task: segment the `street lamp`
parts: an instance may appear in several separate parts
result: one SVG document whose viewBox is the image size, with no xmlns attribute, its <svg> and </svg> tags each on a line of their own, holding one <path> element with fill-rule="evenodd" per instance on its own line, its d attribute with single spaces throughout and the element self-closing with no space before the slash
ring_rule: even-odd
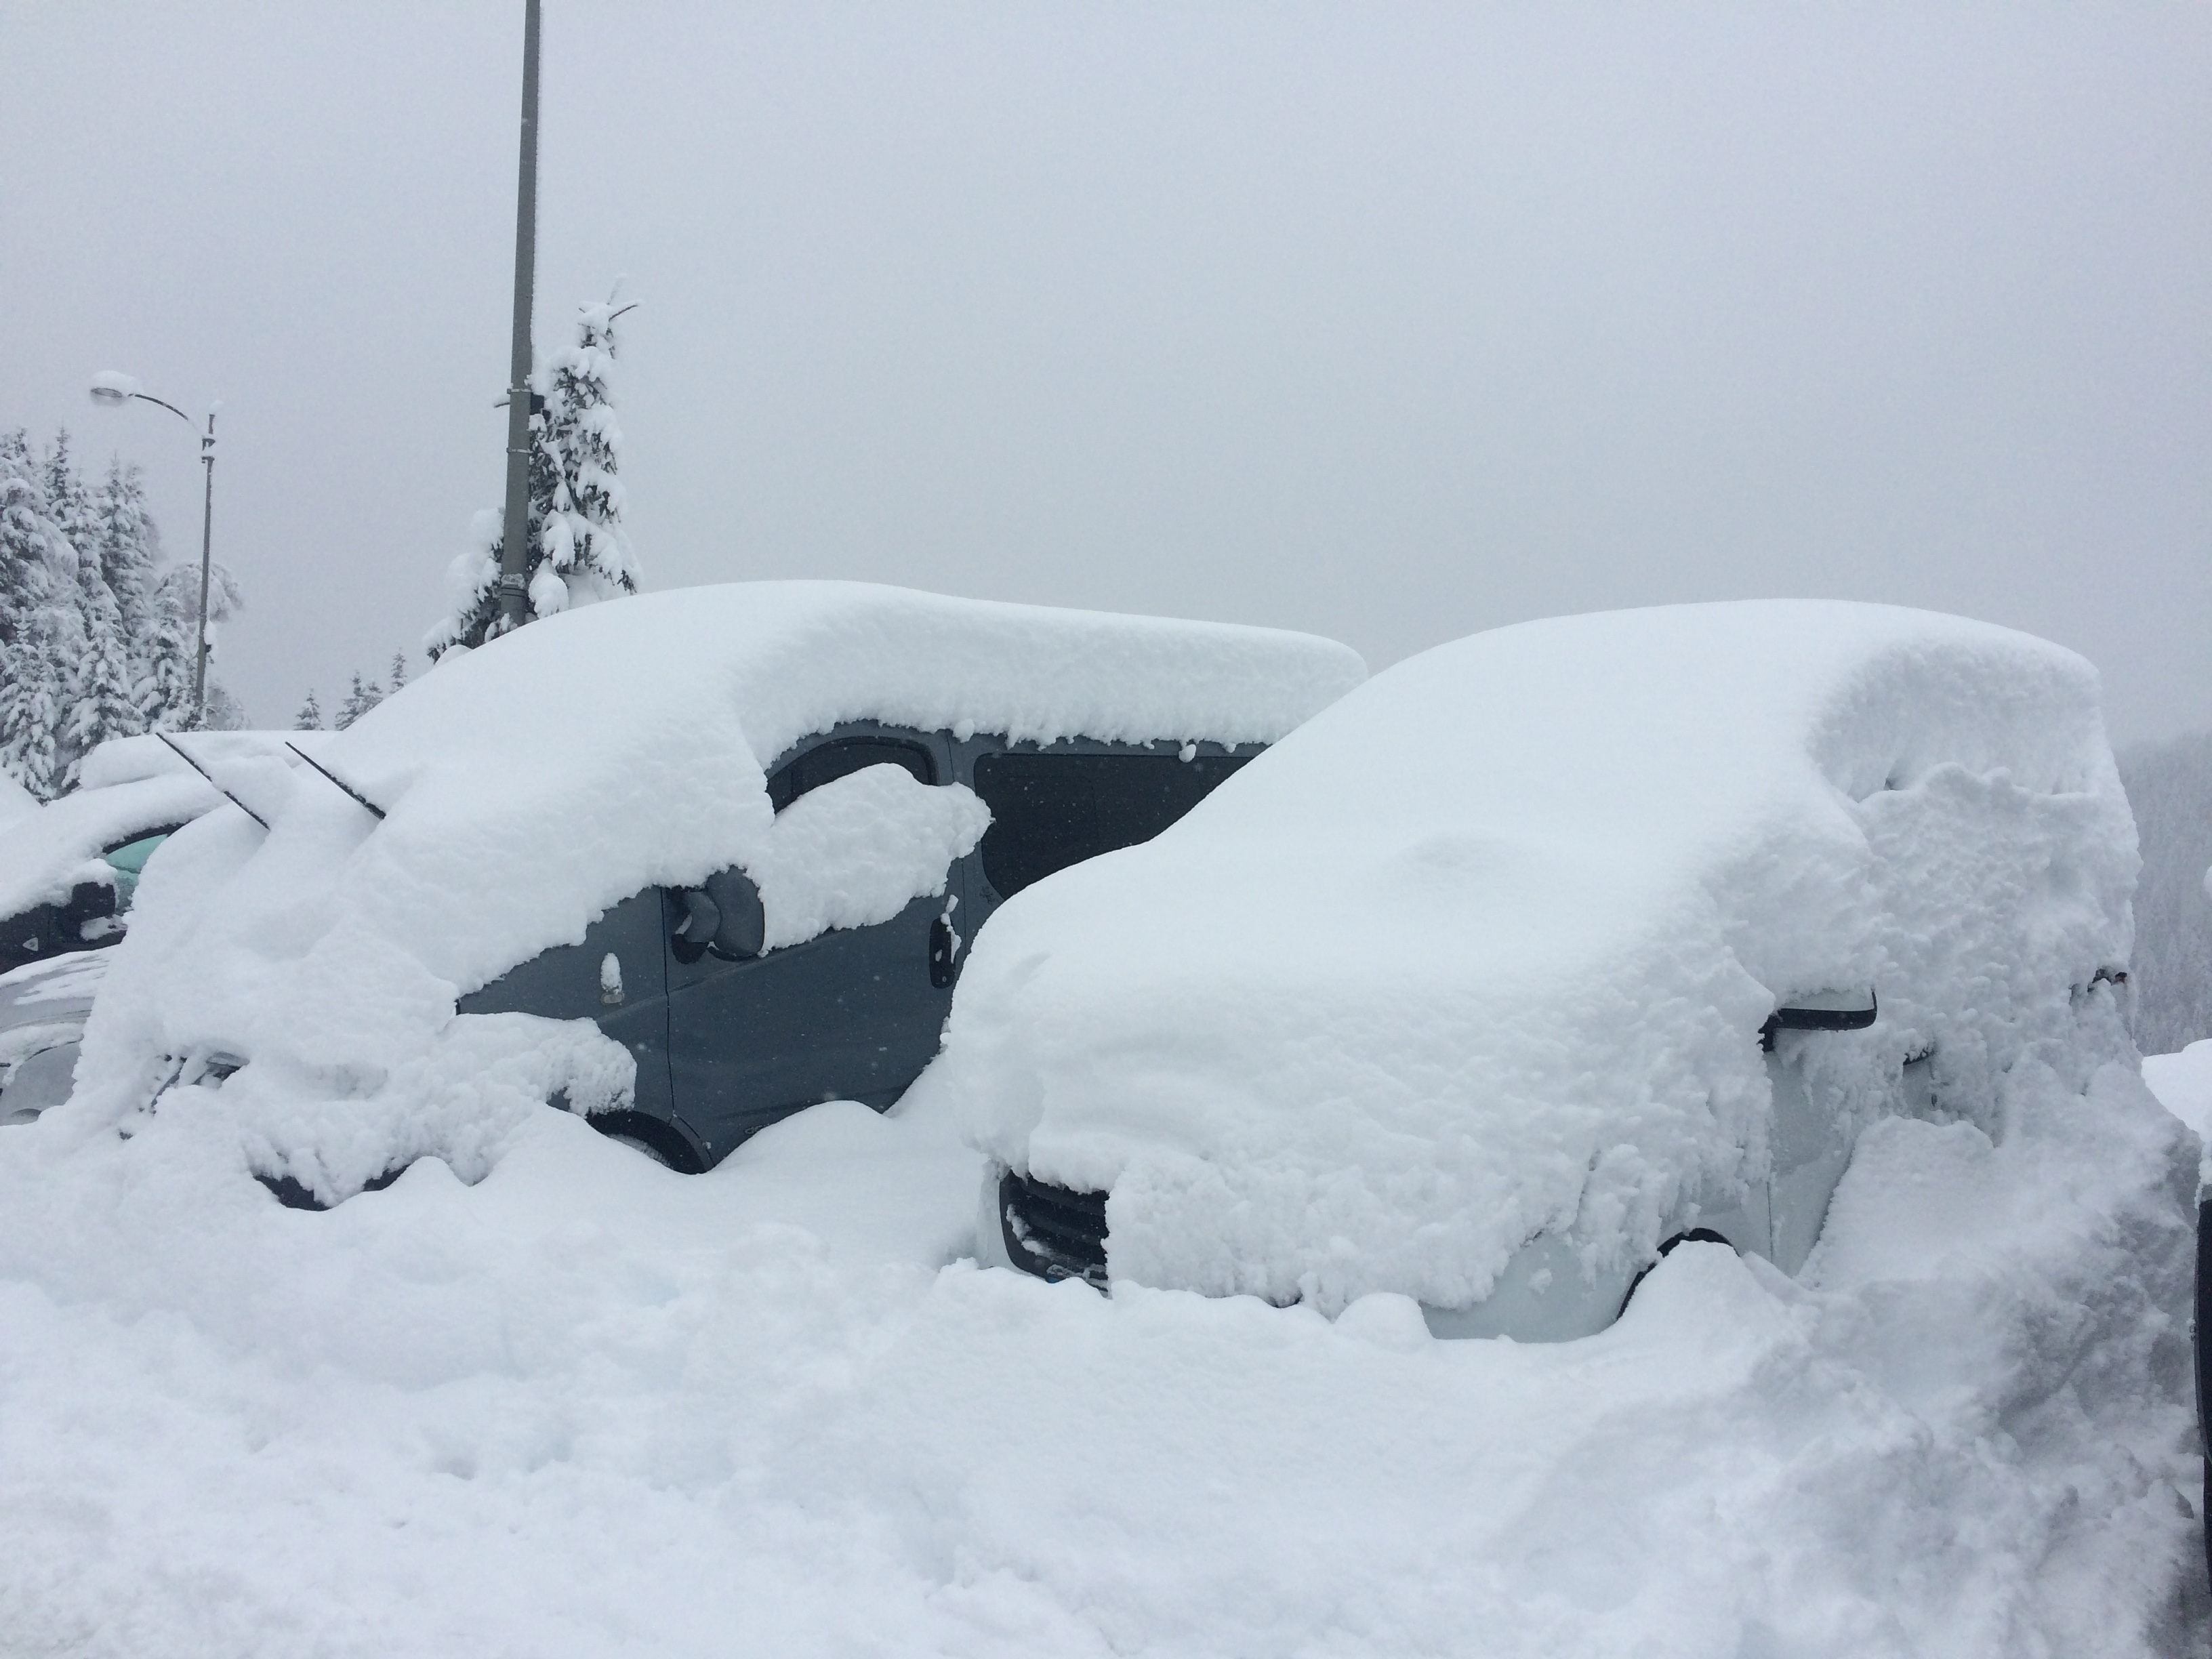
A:
<svg viewBox="0 0 2212 1659">
<path fill-rule="evenodd" d="M 215 457 L 215 407 L 210 408 L 205 432 L 200 438 L 201 458 L 204 472 L 203 546 L 198 612 L 198 633 L 194 684 L 195 727 L 205 726 L 205 672 L 209 649 L 207 632 L 211 555 L 212 471 Z M 192 427 L 191 418 L 175 406 L 143 392 L 134 377 L 115 371 L 104 371 L 95 376 L 89 390 L 94 402 L 117 409 L 133 400 L 145 401 L 167 410 Z"/>
</svg>

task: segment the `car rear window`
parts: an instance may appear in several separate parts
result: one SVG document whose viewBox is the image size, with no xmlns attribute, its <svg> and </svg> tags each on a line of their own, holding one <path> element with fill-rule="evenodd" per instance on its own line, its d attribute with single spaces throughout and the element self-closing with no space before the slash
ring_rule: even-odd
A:
<svg viewBox="0 0 2212 1659">
<path fill-rule="evenodd" d="M 1186 762 L 1173 755 L 1075 755 L 1018 752 L 986 755 L 975 766 L 975 789 L 992 812 L 992 823 L 980 845 L 984 874 L 992 887 L 1004 897 L 1064 867 L 1105 852 L 1144 842 L 1175 823 L 1242 764 L 1243 757 L 1206 757 Z"/>
</svg>

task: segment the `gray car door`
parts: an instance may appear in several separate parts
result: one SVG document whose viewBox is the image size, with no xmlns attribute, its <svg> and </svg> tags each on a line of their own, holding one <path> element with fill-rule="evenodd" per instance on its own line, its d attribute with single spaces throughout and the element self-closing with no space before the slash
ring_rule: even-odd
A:
<svg viewBox="0 0 2212 1659">
<path fill-rule="evenodd" d="M 670 1116 L 662 890 L 656 886 L 612 906 L 590 924 L 582 944 L 554 947 L 510 970 L 491 984 L 459 999 L 458 1012 L 469 1015 L 517 1011 L 556 1019 L 593 1018 L 606 1034 L 630 1049 L 637 1064 L 636 1109 L 656 1118 Z"/>
<path fill-rule="evenodd" d="M 750 1133 L 804 1107 L 832 1098 L 856 1099 L 880 1109 L 891 1103 L 934 1055 L 950 1004 L 951 975 L 944 962 L 940 921 L 961 887 L 962 872 L 954 866 L 946 896 L 916 898 L 890 921 L 866 927 L 836 929 L 743 962 L 685 947 L 675 931 L 684 918 L 679 900 L 671 896 L 662 932 L 668 943 L 668 1057 L 676 1110 L 707 1142 L 709 1161 L 718 1159 Z M 890 728 L 846 726 L 803 746 L 770 774 L 770 796 L 779 811 L 808 790 L 866 765 L 897 763 L 932 786 L 951 781 L 950 751 L 942 737 Z"/>
</svg>

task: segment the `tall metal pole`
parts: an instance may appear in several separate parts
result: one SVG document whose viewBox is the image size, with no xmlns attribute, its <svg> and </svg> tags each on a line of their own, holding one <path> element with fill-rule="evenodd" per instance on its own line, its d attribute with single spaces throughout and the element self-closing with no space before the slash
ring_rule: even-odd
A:
<svg viewBox="0 0 2212 1659">
<path fill-rule="evenodd" d="M 506 495 L 500 580 L 501 632 L 528 621 L 526 566 L 528 531 L 531 398 L 528 383 L 532 365 L 532 314 L 534 285 L 535 214 L 540 0 L 526 0 L 511 368 L 508 404 Z"/>
<path fill-rule="evenodd" d="M 203 548 L 198 613 L 198 639 L 194 684 L 195 729 L 204 729 L 206 669 L 209 653 L 208 623 L 211 556 L 212 472 L 215 459 L 215 412 L 211 410 L 207 417 L 207 430 L 200 441 L 204 473 Z"/>
</svg>

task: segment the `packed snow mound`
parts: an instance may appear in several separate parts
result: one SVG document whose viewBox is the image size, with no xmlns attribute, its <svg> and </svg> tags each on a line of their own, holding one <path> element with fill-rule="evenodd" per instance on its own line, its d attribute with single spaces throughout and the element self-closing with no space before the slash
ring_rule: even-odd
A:
<svg viewBox="0 0 2212 1659">
<path fill-rule="evenodd" d="M 133 928 L 88 1031 L 77 1097 L 108 1115 L 137 1109 L 162 1077 L 163 1058 L 226 1055 L 249 1063 L 234 1086 L 307 1138 L 278 1149 L 286 1164 L 324 1158 L 327 1139 L 280 1103 L 344 1103 L 357 1121 L 421 1126 L 423 1066 L 435 1052 L 464 1064 L 477 1041 L 447 1034 L 457 999 L 551 946 L 578 942 L 598 915 L 652 884 L 690 884 L 732 865 L 753 872 L 779 941 L 875 919 L 944 885 L 946 862 L 981 832 L 981 805 L 952 785 L 905 843 L 873 847 L 898 782 L 857 776 L 779 822 L 763 774 L 794 741 L 854 719 L 1023 738 L 1273 740 L 1357 682 L 1364 671 L 1354 653 L 1328 641 L 1272 630 L 969 601 L 855 583 L 776 581 L 668 592 L 548 617 L 465 655 L 454 654 L 313 751 L 328 779 L 301 764 L 274 765 L 240 795 L 271 828 L 220 810 L 173 839 L 139 888 Z M 568 1092 L 597 1091 L 603 1068 L 566 1036 L 556 1043 L 580 1068 Z M 839 872 L 800 867 L 809 846 L 855 854 Z M 483 1121 L 513 1123 L 516 1095 L 493 1092 Z M 410 1129 L 387 1149 L 394 1160 L 434 1148 Z"/>
<path fill-rule="evenodd" d="M 2099 1064 L 2136 1062 L 2102 969 L 2126 962 L 2136 848 L 2086 661 L 2045 641 L 1978 623 L 1882 606 L 1761 601 L 1601 614 L 1513 626 L 1437 648 L 1385 672 L 1263 754 L 1157 840 L 1080 866 L 1012 899 L 981 933 L 957 991 L 943 1056 L 919 1085 L 962 1100 L 994 1158 L 1063 1187 L 1109 1193 L 1109 1270 L 1151 1285 L 1341 1306 L 1381 1291 L 1452 1309 L 1480 1302 L 1514 1251 L 1547 1231 L 1576 1246 L 1587 1269 L 1633 1266 L 1696 1200 L 1765 1176 L 1771 1094 L 1758 1035 L 1773 1009 L 1801 994 L 1875 988 L 1881 1017 L 1869 1030 L 1825 1038 L 1808 1066 L 1864 1120 L 1908 1059 L 1930 1054 L 1943 1113 L 1996 1132 L 2003 1079 L 2032 1056 L 2081 1087 Z"/>
<path fill-rule="evenodd" d="M 1878 1124 L 1837 1194 L 1823 1250 L 1798 1284 L 1711 1246 L 1680 1248 L 1651 1274 L 1618 1325 L 1582 1342 L 1433 1341 L 1406 1298 L 1378 1292 L 1331 1322 L 1313 1310 L 1121 1285 L 1111 1297 L 961 1263 L 981 1164 L 944 1112 L 830 1103 L 769 1128 L 707 1176 L 679 1177 L 542 1107 L 477 1186 L 433 1160 L 325 1215 L 281 1209 L 226 1153 L 230 1090 L 184 1089 L 131 1140 L 56 1112 L 0 1144 L 0 1650 L 104 1659 L 458 1655 L 1085 1656 L 1726 1659 L 2144 1659 L 2206 1650 L 2186 1336 L 2196 1142 L 2119 1066 L 2075 1093 L 2031 1060 L 2011 1074 L 1998 1139 L 1965 1122 Z"/>
</svg>

